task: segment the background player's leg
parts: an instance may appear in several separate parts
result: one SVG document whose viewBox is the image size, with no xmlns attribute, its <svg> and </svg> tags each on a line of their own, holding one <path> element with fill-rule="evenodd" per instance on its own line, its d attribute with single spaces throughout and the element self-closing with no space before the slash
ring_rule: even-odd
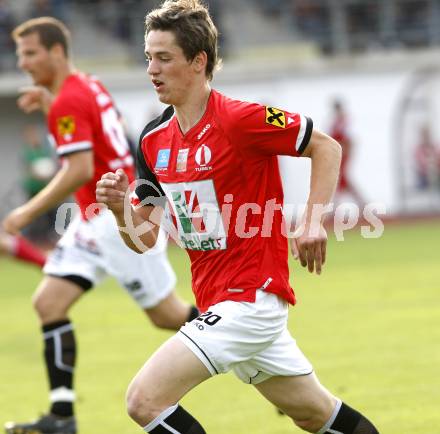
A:
<svg viewBox="0 0 440 434">
<path fill-rule="evenodd" d="M 51 406 L 50 413 L 65 417 L 73 415 L 73 403 L 74 399 L 73 382 L 76 354 L 76 345 L 73 327 L 67 316 L 69 309 L 84 293 L 84 289 L 78 284 L 64 278 L 46 276 L 38 287 L 33 299 L 34 307 L 41 321 L 44 340 L 44 353 L 49 382 Z"/>
<path fill-rule="evenodd" d="M 378 434 L 378 432 L 370 422 L 359 413 L 346 405 L 332 395 L 320 384 L 315 373 L 302 376 L 280 377 L 273 377 L 255 386 L 260 393 L 287 415 L 291 417 L 295 424 L 307 432 L 323 434 L 337 432 L 341 434 Z"/>
<path fill-rule="evenodd" d="M 44 342 L 44 357 L 49 383 L 49 396 L 51 404 L 48 414 L 32 422 L 26 423 L 8 422 L 5 426 L 7 434 L 53 433 L 76 434 L 76 422 L 74 416 L 73 406 L 75 398 L 73 387 L 73 382 L 76 354 L 76 345 L 73 327 L 67 316 L 69 309 L 82 295 L 90 282 L 78 276 L 66 276 L 65 278 L 46 276 L 40 284 L 33 298 L 33 304 L 41 322 Z"/>
<path fill-rule="evenodd" d="M 197 421 L 177 404 L 184 395 L 197 385 L 212 376 L 205 366 L 184 343 L 174 336 L 162 345 L 145 364 L 132 381 L 127 391 L 127 406 L 129 415 L 147 432 L 153 433 L 160 432 L 178 432 L 182 434 L 201 434 L 205 432 Z"/>
<path fill-rule="evenodd" d="M 43 251 L 26 239 L 21 236 L 13 236 L 0 232 L 0 254 L 4 253 L 8 255 L 12 256 L 20 260 L 34 264 L 42 268 L 46 260 L 46 255 Z"/>
<path fill-rule="evenodd" d="M 173 290 L 166 298 L 162 300 L 154 307 L 144 309 L 146 313 L 155 326 L 166 329 L 177 330 L 187 322 L 189 322 L 194 319 L 200 314 L 196 307 L 184 302 L 178 297 Z"/>
</svg>

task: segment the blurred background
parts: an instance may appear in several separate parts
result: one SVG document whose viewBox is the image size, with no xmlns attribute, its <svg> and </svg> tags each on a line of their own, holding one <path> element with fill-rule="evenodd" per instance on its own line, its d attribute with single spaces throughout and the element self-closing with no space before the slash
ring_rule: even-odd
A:
<svg viewBox="0 0 440 434">
<path fill-rule="evenodd" d="M 385 204 L 389 216 L 439 215 L 440 209 L 440 93 L 440 0 L 208 0 L 208 4 L 221 33 L 221 50 L 224 66 L 214 79 L 214 86 L 232 96 L 303 113 L 313 119 L 316 126 L 346 144 L 344 167 L 346 185 L 341 185 L 341 198 L 350 195 L 358 202 L 379 202 Z M 1 158 L 0 209 L 1 215 L 29 195 L 24 180 L 30 173 L 23 156 L 33 140 L 45 147 L 44 121 L 40 116 L 25 116 L 16 109 L 17 90 L 29 80 L 16 69 L 14 46 L 9 34 L 14 26 L 27 18 L 45 15 L 58 17 L 67 23 L 73 34 L 75 63 L 79 68 L 99 76 L 112 93 L 126 120 L 130 135 L 136 140 L 144 125 L 162 110 L 149 84 L 143 55 L 143 20 L 146 12 L 161 2 L 151 0 L 0 0 L 0 92 Z M 304 201 L 307 193 L 307 162 L 282 159 L 284 178 L 292 186 L 287 201 Z M 298 182 L 298 174 L 303 175 L 304 183 Z M 296 181 L 289 182 L 294 174 Z"/>
</svg>

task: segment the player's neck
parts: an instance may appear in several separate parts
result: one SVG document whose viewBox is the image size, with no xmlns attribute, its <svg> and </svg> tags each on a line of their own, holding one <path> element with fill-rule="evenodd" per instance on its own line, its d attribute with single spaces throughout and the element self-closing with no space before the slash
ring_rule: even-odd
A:
<svg viewBox="0 0 440 434">
<path fill-rule="evenodd" d="M 193 92 L 189 92 L 184 103 L 174 106 L 178 123 L 183 134 L 185 134 L 201 120 L 206 110 L 211 90 L 209 83 L 206 83 L 202 89 L 197 89 Z"/>
<path fill-rule="evenodd" d="M 62 86 L 64 82 L 67 78 L 68 77 L 76 71 L 74 67 L 71 63 L 66 63 L 66 64 L 62 66 L 58 69 L 55 77 L 52 83 L 49 87 L 49 89 L 55 96 L 59 93 Z"/>
</svg>

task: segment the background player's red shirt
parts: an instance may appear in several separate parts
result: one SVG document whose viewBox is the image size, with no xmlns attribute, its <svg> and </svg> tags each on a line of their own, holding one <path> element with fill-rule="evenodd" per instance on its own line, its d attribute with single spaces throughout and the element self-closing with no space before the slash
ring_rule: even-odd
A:
<svg viewBox="0 0 440 434">
<path fill-rule="evenodd" d="M 342 157 L 340 167 L 340 171 L 337 189 L 340 191 L 346 190 L 350 183 L 349 182 L 347 174 L 348 170 L 348 163 L 350 155 L 351 145 L 351 140 L 349 132 L 348 123 L 347 117 L 343 114 L 338 114 L 334 119 L 330 129 L 330 136 L 338 142 L 342 147 Z"/>
<path fill-rule="evenodd" d="M 80 73 L 71 75 L 65 80 L 59 93 L 52 104 L 48 116 L 48 129 L 55 142 L 58 156 L 62 157 L 75 152 L 88 151 L 93 151 L 94 157 L 94 178 L 75 192 L 75 197 L 84 219 L 87 207 L 96 202 L 95 193 L 96 183 L 104 173 L 121 168 L 125 170 L 131 182 L 134 178 L 134 163 L 123 128 L 111 97 L 108 92 L 97 79 Z"/>
<path fill-rule="evenodd" d="M 187 251 L 191 260 L 193 289 L 199 307 L 203 312 L 211 305 L 224 300 L 255 301 L 256 290 L 262 287 L 294 304 L 296 299 L 289 283 L 288 258 L 288 241 L 282 234 L 283 219 L 281 209 L 283 195 L 277 155 L 299 156 L 307 145 L 312 129 L 312 121 L 302 116 L 273 108 L 229 99 L 217 92 L 212 90 L 205 114 L 195 127 L 183 136 L 171 106 L 166 110 L 161 118 L 148 125 L 144 131 L 138 154 L 139 177 L 159 182 L 168 199 L 167 218 L 177 230 L 178 240 Z M 155 193 L 151 190 L 135 189 L 140 201 Z"/>
</svg>

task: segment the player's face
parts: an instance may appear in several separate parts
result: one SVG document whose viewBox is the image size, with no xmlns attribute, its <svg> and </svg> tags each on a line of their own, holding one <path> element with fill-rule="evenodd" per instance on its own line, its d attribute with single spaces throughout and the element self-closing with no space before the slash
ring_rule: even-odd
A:
<svg viewBox="0 0 440 434">
<path fill-rule="evenodd" d="M 55 63 L 51 51 L 42 45 L 38 33 L 31 33 L 31 34 L 18 38 L 16 43 L 17 47 L 16 51 L 18 59 L 17 65 L 22 70 L 28 73 L 32 78 L 34 84 L 49 87 L 52 83 L 55 77 Z"/>
<path fill-rule="evenodd" d="M 188 96 L 188 91 L 194 82 L 196 75 L 193 66 L 193 62 L 187 60 L 182 49 L 177 45 L 174 34 L 169 31 L 152 30 L 148 34 L 145 41 L 145 49 L 148 65 L 147 73 L 149 74 L 160 101 L 167 104 L 178 106 L 184 102 Z"/>
</svg>

